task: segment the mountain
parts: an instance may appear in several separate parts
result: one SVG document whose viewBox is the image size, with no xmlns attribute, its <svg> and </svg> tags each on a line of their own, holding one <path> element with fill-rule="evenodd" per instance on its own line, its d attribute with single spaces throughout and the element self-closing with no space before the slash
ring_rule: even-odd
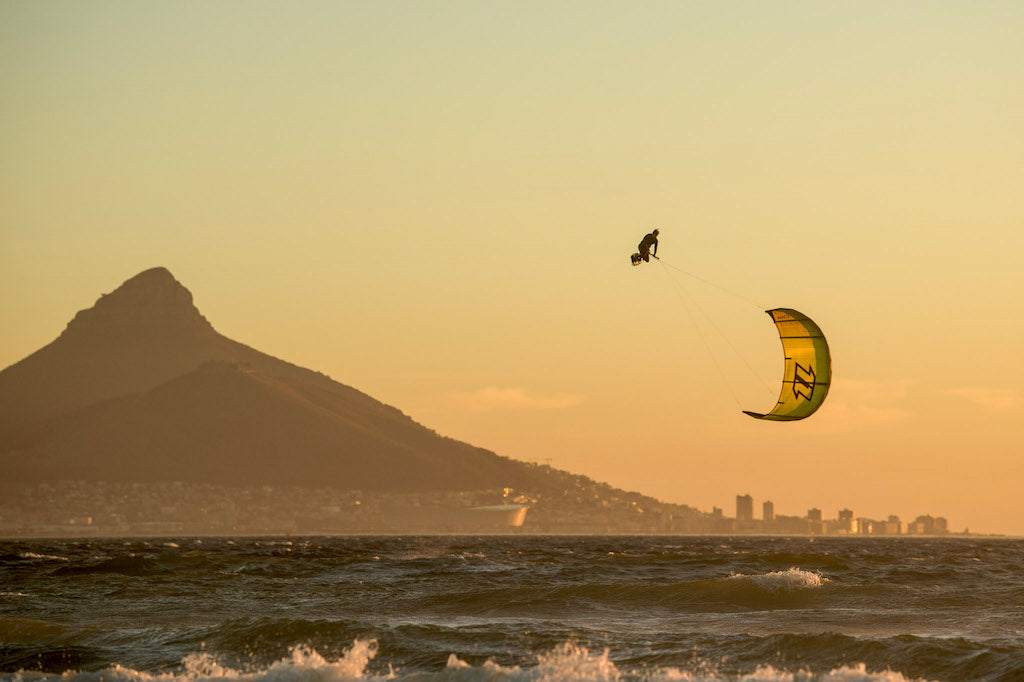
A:
<svg viewBox="0 0 1024 682">
<path fill-rule="evenodd" d="M 554 532 L 588 532 L 705 529 L 705 516 L 689 507 L 667 504 L 546 466 L 522 462 L 440 435 L 399 411 L 327 376 L 278 359 L 220 335 L 194 305 L 191 293 L 162 267 L 140 273 L 75 316 L 56 340 L 0 373 L 0 525 L 17 534 L 29 527 L 43 533 L 64 533 L 75 519 L 103 518 L 104 529 L 150 528 L 157 518 L 165 530 L 187 517 L 190 528 L 227 532 L 241 528 L 280 529 L 279 519 L 307 517 L 305 528 L 403 530 L 382 524 L 393 504 L 404 504 L 406 518 L 417 518 L 438 505 L 529 503 L 533 527 Z M 355 514 L 341 513 L 341 491 L 348 491 Z M 253 507 L 254 495 L 271 496 Z M 251 520 L 259 512 L 271 520 Z M 217 506 L 221 521 L 211 520 Z"/>
<path fill-rule="evenodd" d="M 163 267 L 142 272 L 86 310 L 80 311 L 57 340 L 0 373 L 0 463 L 9 478 L 35 482 L 59 478 L 120 481 L 180 480 L 243 485 L 275 484 L 320 485 L 395 491 L 473 489 L 524 482 L 530 474 L 523 464 L 439 435 L 395 409 L 319 373 L 293 365 L 221 336 L 194 306 L 191 293 Z"/>
<path fill-rule="evenodd" d="M 134 276 L 112 293 L 103 295 L 92 308 L 78 312 L 61 335 L 53 342 L 0 373 L 0 435 L 111 398 L 144 391 L 196 369 L 201 364 L 212 361 L 246 363 L 271 374 L 307 378 L 326 378 L 259 352 L 218 334 L 193 304 L 192 295 L 164 268 L 154 268 Z M 351 394 L 370 400 L 366 395 L 337 384 Z"/>
</svg>

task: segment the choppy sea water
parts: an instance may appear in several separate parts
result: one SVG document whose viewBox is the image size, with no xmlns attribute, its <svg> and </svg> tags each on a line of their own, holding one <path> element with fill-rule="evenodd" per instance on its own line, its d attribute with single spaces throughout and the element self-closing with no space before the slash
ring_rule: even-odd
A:
<svg viewBox="0 0 1024 682">
<path fill-rule="evenodd" d="M 881 539 L 726 537 L 430 537 L 210 538 L 0 541 L 0 679 L 81 681 L 132 680 L 171 682 L 211 679 L 318 681 L 357 679 L 438 680 L 1024 680 L 1024 541 L 1003 539 Z"/>
</svg>

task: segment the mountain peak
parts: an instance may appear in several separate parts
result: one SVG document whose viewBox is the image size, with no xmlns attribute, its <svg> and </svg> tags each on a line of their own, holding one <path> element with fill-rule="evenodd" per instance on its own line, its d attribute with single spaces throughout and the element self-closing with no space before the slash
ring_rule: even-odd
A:
<svg viewBox="0 0 1024 682">
<path fill-rule="evenodd" d="M 194 370 L 198 365 L 213 360 L 246 361 L 260 354 L 217 333 L 194 305 L 192 295 L 165 267 L 155 267 L 136 274 L 111 292 L 100 296 L 93 306 L 77 313 L 57 339 L 15 364 L 0 371 L 0 438 L 4 431 L 81 408 L 90 404 L 149 389 Z"/>
<path fill-rule="evenodd" d="M 97 302 L 96 307 L 132 306 L 139 304 L 164 308 L 173 308 L 177 307 L 194 309 L 191 292 L 178 282 L 165 267 L 156 267 L 144 271 L 128 279 L 112 293 L 102 295 Z"/>
<path fill-rule="evenodd" d="M 157 266 L 143 271 L 128 279 L 120 288 L 139 283 L 155 283 L 159 282 L 172 283 L 180 287 L 180 284 L 166 267 L 161 266 Z"/>
<path fill-rule="evenodd" d="M 102 295 L 92 308 L 80 311 L 69 324 L 65 334 L 87 330 L 106 329 L 111 331 L 128 326 L 135 328 L 141 326 L 157 329 L 212 328 L 194 305 L 191 292 L 176 280 L 169 270 L 163 267 L 154 267 L 132 277 L 111 293 Z"/>
</svg>

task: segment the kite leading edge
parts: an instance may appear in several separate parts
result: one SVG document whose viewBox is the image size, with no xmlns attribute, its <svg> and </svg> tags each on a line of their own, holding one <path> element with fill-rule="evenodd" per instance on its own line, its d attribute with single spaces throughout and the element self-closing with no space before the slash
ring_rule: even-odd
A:
<svg viewBox="0 0 1024 682">
<path fill-rule="evenodd" d="M 831 358 L 827 342 L 821 330 L 815 322 L 795 309 L 777 308 L 766 311 L 776 324 L 784 350 L 785 366 L 782 387 L 778 401 L 771 411 L 765 414 L 744 410 L 745 414 L 758 419 L 781 421 L 792 421 L 806 418 L 815 412 L 824 401 L 829 389 L 831 378 Z"/>
</svg>

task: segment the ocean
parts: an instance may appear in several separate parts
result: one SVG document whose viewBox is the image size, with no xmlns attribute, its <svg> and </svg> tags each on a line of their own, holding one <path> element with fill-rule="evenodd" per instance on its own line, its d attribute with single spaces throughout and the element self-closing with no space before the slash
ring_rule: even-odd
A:
<svg viewBox="0 0 1024 682">
<path fill-rule="evenodd" d="M 7 680 L 117 681 L 268 680 L 286 682 L 364 679 L 489 681 L 566 680 L 1024 680 L 1024 540 L 991 538 L 845 538 L 680 536 L 378 536 L 368 537 L 53 539 L 0 541 L 0 678 Z"/>
</svg>

